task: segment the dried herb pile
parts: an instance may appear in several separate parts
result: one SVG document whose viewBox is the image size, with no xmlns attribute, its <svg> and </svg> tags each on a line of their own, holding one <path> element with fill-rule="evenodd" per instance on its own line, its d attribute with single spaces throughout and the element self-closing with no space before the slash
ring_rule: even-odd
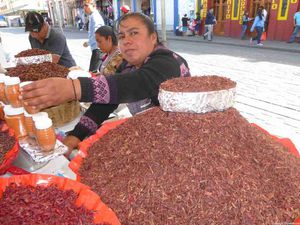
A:
<svg viewBox="0 0 300 225">
<path fill-rule="evenodd" d="M 115 211 L 122 224 L 173 224 L 252 224 L 267 225 L 286 222 L 292 223 L 300 214 L 300 160 L 294 156 L 284 147 L 251 125 L 233 107 L 223 112 L 215 112 L 203 114 L 175 113 L 162 112 L 158 107 L 137 115 L 110 132 L 92 146 L 89 151 L 89 156 L 85 159 L 80 171 L 82 182 L 88 185 L 101 196 L 101 199 Z"/>
<path fill-rule="evenodd" d="M 19 57 L 25 57 L 32 56 L 41 55 L 52 54 L 52 53 L 46 50 L 35 48 L 31 49 L 30 49 L 22 51 L 16 55 L 14 56 L 18 58 Z"/>
<path fill-rule="evenodd" d="M 213 75 L 215 76 L 196 76 L 192 77 L 176 78 L 168 80 L 162 83 L 160 87 L 164 90 L 175 92 L 201 92 L 216 91 L 220 90 L 233 88 L 236 86 L 236 82 L 233 81 L 228 78 L 224 77 L 217 76 Z"/>
<path fill-rule="evenodd" d="M 64 66 L 49 62 L 43 62 L 45 63 L 26 65 L 20 65 L 9 70 L 8 73 L 9 76 L 18 77 L 20 77 L 21 81 L 34 81 L 52 77 L 63 77 L 63 78 L 67 77 L 68 73 L 69 73 L 69 69 L 65 67 Z"/>
<path fill-rule="evenodd" d="M 74 204 L 79 196 L 72 190 L 60 190 L 55 186 L 43 187 L 39 186 L 35 187 L 29 186 L 17 186 L 13 184 L 7 187 L 3 194 L 2 198 L 0 198 L 0 224 L 4 225 L 21 224 L 35 225 L 42 224 L 64 224 L 68 225 L 75 224 L 73 225 L 84 224 L 93 224 L 93 212 L 83 207 L 78 207 Z"/>
<path fill-rule="evenodd" d="M 16 141 L 14 137 L 9 135 L 8 132 L 8 130 L 4 131 L 1 131 L 1 123 L 0 125 L 0 164 L 2 164 L 6 153 L 13 148 L 14 145 Z"/>
</svg>

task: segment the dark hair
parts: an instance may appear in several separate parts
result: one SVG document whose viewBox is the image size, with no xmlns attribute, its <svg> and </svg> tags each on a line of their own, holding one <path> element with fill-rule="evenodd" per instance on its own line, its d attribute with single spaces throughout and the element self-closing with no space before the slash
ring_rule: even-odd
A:
<svg viewBox="0 0 300 225">
<path fill-rule="evenodd" d="M 259 15 L 260 20 L 262 20 L 263 19 L 262 10 L 260 7 L 257 12 L 258 17 Z"/>
<path fill-rule="evenodd" d="M 96 34 L 100 35 L 101 36 L 106 38 L 111 37 L 113 45 L 117 45 L 118 44 L 117 39 L 117 38 L 112 27 L 108 26 L 102 26 L 96 30 L 95 33 Z"/>
<path fill-rule="evenodd" d="M 30 12 L 28 12 L 25 19 L 25 33 L 26 31 L 35 32 L 40 32 L 42 27 L 44 23 L 44 19 L 39 13 L 32 11 Z"/>
<path fill-rule="evenodd" d="M 157 37 L 157 43 L 159 43 L 159 41 L 158 34 L 156 30 L 153 22 L 151 18 L 144 14 L 137 12 L 130 12 L 120 17 L 119 20 L 116 25 L 116 30 L 119 31 L 120 24 L 124 21 L 130 18 L 137 18 L 146 26 L 149 35 L 155 33 L 156 33 Z"/>
</svg>

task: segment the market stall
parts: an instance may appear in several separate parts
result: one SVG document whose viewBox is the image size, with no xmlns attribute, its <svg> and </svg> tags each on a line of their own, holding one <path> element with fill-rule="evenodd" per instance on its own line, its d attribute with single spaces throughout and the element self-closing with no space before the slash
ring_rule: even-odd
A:
<svg viewBox="0 0 300 225">
<path fill-rule="evenodd" d="M 160 98 L 161 109 L 154 108 L 127 120 L 106 124 L 94 135 L 81 144 L 80 154 L 72 160 L 70 166 L 77 174 L 77 179 L 91 187 L 116 213 L 121 223 L 128 224 L 259 224 L 292 223 L 299 218 L 300 168 L 299 154 L 294 145 L 287 139 L 280 139 L 271 135 L 254 124 L 250 124 L 236 109 L 232 108 L 235 84 L 224 78 L 210 76 L 199 78 L 183 78 L 187 82 L 177 79 L 169 81 L 161 85 Z"/>
<path fill-rule="evenodd" d="M 57 138 L 60 133 L 70 128 L 78 118 L 78 114 L 62 123 L 57 122 L 45 112 L 30 114 L 22 109 L 22 103 L 14 96 L 8 96 L 7 86 L 20 86 L 22 81 L 38 80 L 41 76 L 59 70 L 50 62 L 40 62 L 40 64 L 22 65 L 9 71 L 11 78 L 0 75 L 0 101 L 12 106 L 3 106 L 2 125 L 3 138 L 14 135 L 11 144 L 1 151 L 6 167 L 4 177 L 0 178 L 0 206 L 15 203 L 20 207 L 20 196 L 34 192 L 38 196 L 30 196 L 26 201 L 30 202 L 34 199 L 39 198 L 46 202 L 41 196 L 50 195 L 55 196 L 51 200 L 61 203 L 66 195 L 74 196 L 72 206 L 76 204 L 76 213 L 71 218 L 90 225 L 92 217 L 94 222 L 111 224 L 255 224 L 294 223 L 300 216 L 299 210 L 300 180 L 300 163 L 298 151 L 289 139 L 275 137 L 255 124 L 251 124 L 233 107 L 236 90 L 236 83 L 227 78 L 216 76 L 205 76 L 173 79 L 161 84 L 159 96 L 160 107 L 155 107 L 131 118 L 106 123 L 92 136 L 80 143 L 79 153 L 70 163 L 63 155 L 66 151 L 65 146 Z M 14 170 L 8 170 L 10 165 L 21 169 L 15 173 L 44 173 L 48 175 L 32 175 L 12 176 Z M 34 218 L 42 218 L 45 212 L 41 210 Z M 72 72 L 69 77 L 77 78 L 77 72 Z M 0 215 L 9 215 L 7 211 L 0 210 Z M 17 193 L 15 199 L 11 198 L 12 192 Z M 78 180 L 73 181 L 59 176 L 63 176 Z M 15 143 L 19 143 L 20 149 L 15 149 Z M 86 210 L 95 210 L 93 216 Z M 61 73 L 62 77 L 67 77 L 69 73 Z M 68 105 L 63 109 L 70 110 L 72 106 Z M 58 214 L 65 214 L 59 207 Z M 57 211 L 49 213 L 53 218 Z M 13 162 L 17 152 L 19 157 Z M 37 71 L 44 71 L 40 76 Z M 9 219 L 14 219 L 12 213 Z"/>
</svg>

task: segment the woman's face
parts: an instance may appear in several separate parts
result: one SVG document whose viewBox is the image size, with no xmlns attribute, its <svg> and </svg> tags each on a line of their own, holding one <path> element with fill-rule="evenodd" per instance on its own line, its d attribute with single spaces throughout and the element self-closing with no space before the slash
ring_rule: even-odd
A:
<svg viewBox="0 0 300 225">
<path fill-rule="evenodd" d="M 132 17 L 121 22 L 118 35 L 119 39 L 119 47 L 124 59 L 128 61 L 131 64 L 137 67 L 140 67 L 148 56 L 150 55 L 154 48 L 157 42 L 157 37 L 155 33 L 149 35 L 146 25 L 138 18 Z"/>
<path fill-rule="evenodd" d="M 98 46 L 103 53 L 109 53 L 112 48 L 113 44 L 112 46 L 112 39 L 109 35 L 107 38 L 99 35 L 100 34 L 96 33 L 95 36 L 96 41 Z"/>
</svg>

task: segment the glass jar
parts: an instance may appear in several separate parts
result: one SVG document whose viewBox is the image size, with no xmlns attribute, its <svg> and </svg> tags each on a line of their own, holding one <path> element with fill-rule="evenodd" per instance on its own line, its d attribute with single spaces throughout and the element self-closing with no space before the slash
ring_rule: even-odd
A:
<svg viewBox="0 0 300 225">
<path fill-rule="evenodd" d="M 25 125 L 24 109 L 23 107 L 15 108 L 14 109 L 11 105 L 7 105 L 4 107 L 5 119 L 5 120 L 9 127 L 11 127 L 14 131 L 16 136 L 20 139 L 21 139 L 27 136 L 27 133 Z"/>
<path fill-rule="evenodd" d="M 36 132 L 35 134 L 36 129 L 35 125 L 35 121 L 39 119 L 49 118 L 48 115 L 48 113 L 46 112 L 38 112 L 40 113 L 32 114 L 33 124 L 34 125 L 33 128 L 33 132 L 36 137 Z"/>
<path fill-rule="evenodd" d="M 7 78 L 8 77 L 3 74 L 0 74 L 0 102 L 1 100 L 4 104 L 8 104 L 5 94 L 5 81 Z"/>
<path fill-rule="evenodd" d="M 19 101 L 20 90 L 19 92 L 20 84 L 20 78 L 18 77 L 7 77 L 9 78 L 5 79 L 5 95 L 8 101 L 11 106 L 16 108 L 21 107 L 22 107 L 22 104 L 20 100 Z"/>
<path fill-rule="evenodd" d="M 34 124 L 33 120 L 32 115 L 28 113 L 25 111 L 24 110 L 25 124 L 26 130 L 28 135 L 31 137 L 35 137 L 34 132 Z"/>
<path fill-rule="evenodd" d="M 36 109 L 31 106 L 29 106 L 23 103 L 25 102 L 23 101 L 22 100 L 22 104 L 25 109 L 27 112 L 27 113 L 31 114 L 35 114 L 39 112 L 40 111 Z M 33 82 L 31 81 L 25 81 L 27 82 L 22 82 L 20 83 L 20 87 L 23 87 Z"/>
<path fill-rule="evenodd" d="M 39 145 L 42 150 L 48 152 L 54 149 L 56 142 L 56 137 L 55 130 L 53 126 L 52 120 L 49 118 L 44 118 L 42 119 L 40 118 L 35 121 L 36 132 L 35 130 L 35 132 L 37 141 Z"/>
</svg>

